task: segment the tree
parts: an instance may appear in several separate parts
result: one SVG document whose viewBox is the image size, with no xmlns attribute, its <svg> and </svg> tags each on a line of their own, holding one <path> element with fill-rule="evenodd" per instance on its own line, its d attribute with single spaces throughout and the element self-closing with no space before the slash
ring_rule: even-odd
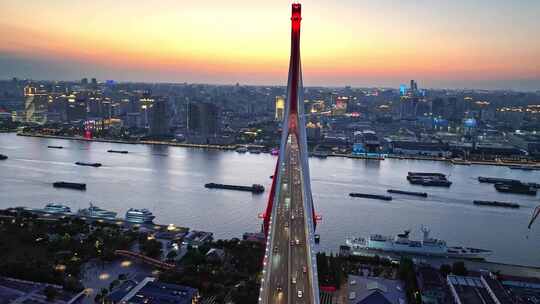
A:
<svg viewBox="0 0 540 304">
<path fill-rule="evenodd" d="M 167 257 L 166 255 L 167 260 L 174 261 L 177 256 L 177 252 L 175 250 L 171 250 L 167 255 Z"/>
<path fill-rule="evenodd" d="M 440 266 L 440 270 L 441 274 L 445 277 L 452 272 L 452 270 L 451 266 L 447 264 L 444 264 Z"/>
<path fill-rule="evenodd" d="M 452 266 L 452 273 L 455 275 L 463 276 L 467 275 L 467 270 L 463 261 L 458 261 L 460 262 L 454 262 Z"/>
<path fill-rule="evenodd" d="M 150 239 L 152 240 L 145 240 L 141 245 L 141 252 L 145 255 L 154 258 L 159 258 L 161 255 L 162 246 L 161 242 L 158 241 L 154 239 Z"/>
<path fill-rule="evenodd" d="M 410 258 L 402 257 L 400 261 L 399 269 L 398 271 L 400 279 L 404 281 L 408 303 L 412 304 L 417 303 L 417 304 L 421 303 L 421 297 L 417 296 L 419 295 L 417 284 L 416 276 L 413 262 Z"/>
<path fill-rule="evenodd" d="M 51 302 L 58 296 L 58 292 L 55 287 L 50 286 L 46 286 L 44 290 L 44 294 L 46 297 L 47 301 Z"/>
</svg>

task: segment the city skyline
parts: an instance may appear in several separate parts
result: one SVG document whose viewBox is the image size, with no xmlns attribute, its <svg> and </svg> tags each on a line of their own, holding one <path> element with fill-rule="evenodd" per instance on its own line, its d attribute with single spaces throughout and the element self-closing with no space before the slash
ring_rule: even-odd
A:
<svg viewBox="0 0 540 304">
<path fill-rule="evenodd" d="M 286 38 L 287 28 L 280 21 L 289 19 L 284 9 L 291 1 L 282 1 L 253 5 L 246 1 L 235 1 L 224 4 L 214 0 L 203 4 L 166 2 L 155 4 L 126 5 L 121 1 L 112 5 L 100 1 L 75 5 L 62 1 L 50 3 L 6 1 L 1 5 L 6 17 L 0 23 L 0 78 L 14 77 L 51 80 L 74 80 L 86 77 L 124 81 L 167 82 L 184 82 L 230 84 L 236 83 L 273 85 L 285 83 L 288 52 Z M 302 3 L 309 14 L 304 18 L 303 41 L 306 86 L 374 86 L 396 87 L 410 79 L 418 79 L 422 87 L 533 90 L 540 89 L 540 42 L 535 40 L 540 24 L 535 18 L 540 10 L 540 4 L 534 1 L 474 1 L 395 3 L 391 1 L 367 2 L 344 1 L 337 4 L 326 4 L 321 1 L 312 0 Z"/>
</svg>

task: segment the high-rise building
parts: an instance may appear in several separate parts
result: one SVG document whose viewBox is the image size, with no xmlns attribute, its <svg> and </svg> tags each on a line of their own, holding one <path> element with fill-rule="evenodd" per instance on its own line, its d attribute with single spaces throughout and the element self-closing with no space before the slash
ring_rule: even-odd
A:
<svg viewBox="0 0 540 304">
<path fill-rule="evenodd" d="M 325 101 L 323 100 L 316 100 L 312 102 L 311 102 L 310 106 L 309 113 L 319 113 L 325 111 Z"/>
<path fill-rule="evenodd" d="M 150 97 L 149 93 L 144 93 L 142 97 L 139 99 L 139 103 L 142 114 L 142 125 L 144 128 L 148 128 L 150 124 L 150 114 L 149 112 L 153 103 L 155 102 L 154 98 Z M 129 109 L 130 105 L 128 101 L 126 109 Z"/>
<path fill-rule="evenodd" d="M 415 80 L 411 80 L 410 83 L 410 90 L 412 94 L 416 94 L 414 93 L 418 92 L 418 85 L 416 81 Z"/>
<path fill-rule="evenodd" d="M 410 87 L 406 95 L 400 94 L 400 115 L 401 119 L 411 120 L 415 119 L 418 114 L 418 107 L 420 99 L 417 82 L 414 80 L 410 80 Z"/>
<path fill-rule="evenodd" d="M 78 97 L 73 97 L 68 99 L 67 108 L 67 117 L 68 121 L 86 120 L 87 116 L 87 102 L 86 98 L 81 96 L 76 96 Z"/>
<path fill-rule="evenodd" d="M 276 96 L 275 101 L 275 120 L 278 121 L 282 121 L 284 116 L 285 102 L 285 98 L 282 96 Z"/>
<path fill-rule="evenodd" d="M 97 90 L 98 85 L 97 80 L 96 78 L 93 78 L 91 79 L 90 88 L 95 90 L 96 88 Z"/>
<path fill-rule="evenodd" d="M 27 122 L 44 123 L 46 122 L 46 114 L 48 106 L 48 99 L 45 91 L 37 87 L 30 84 L 24 87 L 25 105 L 24 103 L 25 111 L 25 119 Z"/>
<path fill-rule="evenodd" d="M 158 97 L 152 105 L 151 109 L 152 119 L 150 125 L 150 136 L 166 136 L 169 132 L 169 128 L 167 114 L 167 102 L 164 98 Z"/>
<path fill-rule="evenodd" d="M 321 127 L 320 123 L 318 123 L 308 122 L 306 125 L 306 135 L 308 140 L 314 142 L 316 142 L 320 140 L 321 138 Z"/>
<path fill-rule="evenodd" d="M 452 121 L 459 122 L 463 119 L 465 113 L 468 109 L 464 99 L 459 99 L 456 97 L 449 97 L 445 106 L 445 118 Z"/>
<path fill-rule="evenodd" d="M 195 103 L 191 102 L 193 103 L 189 103 L 188 108 L 187 126 L 190 133 L 197 133 L 204 136 L 213 135 L 217 134 L 218 122 L 218 112 L 217 107 L 215 104 L 203 102 L 199 103 Z"/>
<path fill-rule="evenodd" d="M 432 116 L 437 117 L 443 117 L 445 108 L 445 103 L 443 98 L 438 97 L 434 99 L 433 99 L 431 103 L 431 108 Z"/>
<path fill-rule="evenodd" d="M 335 107 L 333 113 L 335 115 L 342 115 L 346 113 L 349 101 L 349 97 L 345 96 L 338 96 L 335 101 Z"/>
<path fill-rule="evenodd" d="M 47 96 L 43 95 L 35 95 L 27 95 L 25 101 L 25 119 L 27 122 L 44 123 L 46 122 L 47 102 Z"/>
<path fill-rule="evenodd" d="M 406 95 L 407 93 L 407 89 L 405 84 L 401 84 L 400 87 L 399 92 L 400 90 L 400 96 Z"/>
<path fill-rule="evenodd" d="M 141 121 L 141 113 L 137 112 L 131 112 L 126 114 L 125 123 L 126 126 L 130 128 L 140 128 L 142 124 Z"/>
<path fill-rule="evenodd" d="M 406 96 L 401 96 L 400 101 L 400 118 L 402 119 L 411 120 L 416 118 L 417 114 L 418 98 L 416 97 L 405 95 Z"/>
</svg>

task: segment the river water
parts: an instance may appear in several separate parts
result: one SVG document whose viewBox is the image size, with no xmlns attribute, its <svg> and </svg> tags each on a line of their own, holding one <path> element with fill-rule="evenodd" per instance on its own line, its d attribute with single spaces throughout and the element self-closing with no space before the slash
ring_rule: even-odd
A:
<svg viewBox="0 0 540 304">
<path fill-rule="evenodd" d="M 269 189 L 276 157 L 266 154 L 240 154 L 236 152 L 161 146 L 121 144 L 24 137 L 13 134 L 0 134 L 0 153 L 8 155 L 10 159 L 0 162 L 0 208 L 19 206 L 39 208 L 52 201 L 68 205 L 74 210 L 85 207 L 92 202 L 104 208 L 116 211 L 122 216 L 129 207 L 148 208 L 156 215 L 155 223 L 174 224 L 212 232 L 218 238 L 240 237 L 245 232 L 259 231 L 261 222 L 256 215 L 265 209 L 268 191 L 261 195 L 244 192 L 204 189 L 203 184 L 210 182 L 248 185 L 259 182 Z M 423 223 L 431 228 L 432 236 L 446 240 L 449 245 L 463 245 L 494 250 L 489 261 L 535 266 L 540 266 L 540 223 L 528 230 L 527 225 L 534 207 L 540 203 L 539 197 L 497 193 L 492 185 L 478 183 L 477 176 L 513 178 L 531 182 L 540 182 L 540 171 L 523 171 L 493 166 L 456 166 L 443 162 L 386 159 L 378 161 L 330 157 L 326 159 L 310 158 L 310 162 L 315 209 L 324 217 L 317 229 L 321 237 L 320 249 L 336 252 L 346 236 L 378 234 L 393 235 L 411 228 L 413 238 L 421 238 L 420 227 Z M 409 185 L 406 179 L 407 171 L 428 171 L 448 174 L 453 184 L 449 189 Z M 429 198 L 422 198 L 393 195 L 394 199 L 390 202 L 348 197 L 349 192 L 384 194 L 388 188 L 428 192 Z M 508 201 L 521 204 L 522 208 L 516 210 L 473 206 L 473 199 Z M 53 188 L 51 183 L 60 180 L 88 183 L 86 192 Z M 101 168 L 75 166 L 76 161 L 103 163 Z M 129 154 L 106 153 L 108 149 L 129 150 Z M 46 145 L 62 145 L 65 149 L 48 149 Z"/>
</svg>

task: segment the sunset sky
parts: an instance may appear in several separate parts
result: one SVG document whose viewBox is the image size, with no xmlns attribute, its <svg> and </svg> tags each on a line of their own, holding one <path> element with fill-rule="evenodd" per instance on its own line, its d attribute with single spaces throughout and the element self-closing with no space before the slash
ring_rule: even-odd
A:
<svg viewBox="0 0 540 304">
<path fill-rule="evenodd" d="M 122 0 L 108 1 L 48 0 L 0 0 L 0 79 L 15 78 L 74 80 L 83 77 L 124 81 L 222 83 L 265 84 L 286 84 L 290 40 L 290 1 L 280 0 L 265 1 L 223 0 L 164 0 L 156 1 Z M 411 79 L 418 79 L 420 87 L 484 88 L 511 88 L 519 90 L 540 90 L 540 0 L 340 0 L 304 0 L 303 10 L 301 51 L 305 85 L 397 86 Z"/>
</svg>

